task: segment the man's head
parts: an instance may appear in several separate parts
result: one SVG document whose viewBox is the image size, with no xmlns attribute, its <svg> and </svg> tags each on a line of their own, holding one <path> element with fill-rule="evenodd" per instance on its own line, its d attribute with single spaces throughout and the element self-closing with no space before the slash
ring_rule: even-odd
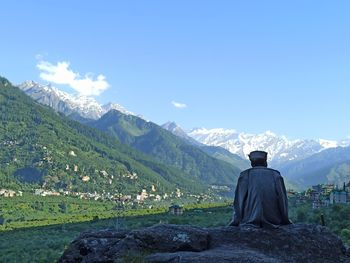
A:
<svg viewBox="0 0 350 263">
<path fill-rule="evenodd" d="M 267 167 L 267 152 L 261 151 L 253 151 L 248 155 L 251 162 L 251 166 L 253 167 L 258 166 L 262 166 Z"/>
</svg>

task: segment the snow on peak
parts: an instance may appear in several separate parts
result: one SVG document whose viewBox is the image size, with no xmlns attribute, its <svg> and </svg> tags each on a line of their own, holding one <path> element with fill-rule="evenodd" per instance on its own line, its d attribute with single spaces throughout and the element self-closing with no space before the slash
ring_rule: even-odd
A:
<svg viewBox="0 0 350 263">
<path fill-rule="evenodd" d="M 227 135 L 229 134 L 233 134 L 238 133 L 233 129 L 227 129 L 219 128 L 211 129 L 201 128 L 191 129 L 190 133 L 198 135 L 202 135 L 213 134 L 213 133 L 218 134 L 223 134 Z"/>
<path fill-rule="evenodd" d="M 106 104 L 102 106 L 102 109 L 106 112 L 107 112 L 113 109 L 118 111 L 124 114 L 129 115 L 135 115 L 135 114 L 127 110 L 122 106 L 118 104 L 109 102 L 109 103 Z"/>
<path fill-rule="evenodd" d="M 128 111 L 120 105 L 113 103 L 108 103 L 104 105 L 99 104 L 94 98 L 78 94 L 70 94 L 51 86 L 51 84 L 43 85 L 35 82 L 31 80 L 24 82 L 17 86 L 28 95 L 38 102 L 49 106 L 53 108 L 57 111 L 61 112 L 67 115 L 77 113 L 81 116 L 88 119 L 97 119 L 112 109 L 118 110 L 124 114 L 130 115 L 134 115 L 133 113 Z"/>
<path fill-rule="evenodd" d="M 320 139 L 318 140 L 320 144 L 322 147 L 327 149 L 328 148 L 335 148 L 339 146 L 337 141 L 330 140 Z"/>
<path fill-rule="evenodd" d="M 325 149 L 340 146 L 336 141 L 324 140 L 306 140 L 300 139 L 294 140 L 290 140 L 285 136 L 280 136 L 270 131 L 258 134 L 250 134 L 242 132 L 240 133 L 232 129 L 224 130 L 226 129 L 209 129 L 201 128 L 191 130 L 188 135 L 199 142 L 207 145 L 223 147 L 231 152 L 239 155 L 244 158 L 248 158 L 248 154 L 252 151 L 257 150 L 263 150 L 268 152 L 268 160 L 276 164 L 287 161 L 302 159 L 312 155 Z M 343 142 L 341 146 L 347 145 Z"/>
</svg>

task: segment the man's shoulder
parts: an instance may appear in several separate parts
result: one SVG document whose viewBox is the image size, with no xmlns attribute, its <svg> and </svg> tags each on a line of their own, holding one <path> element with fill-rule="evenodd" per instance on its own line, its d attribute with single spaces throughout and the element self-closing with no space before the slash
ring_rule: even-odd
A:
<svg viewBox="0 0 350 263">
<path fill-rule="evenodd" d="M 253 167 L 248 169 L 247 169 L 241 172 L 240 176 L 244 176 L 249 174 L 250 172 L 255 171 L 261 170 L 268 171 L 276 175 L 281 175 L 279 171 L 271 168 L 265 167 Z"/>
<path fill-rule="evenodd" d="M 250 168 L 248 169 L 244 170 L 239 174 L 242 176 L 247 174 L 254 168 Z"/>
</svg>

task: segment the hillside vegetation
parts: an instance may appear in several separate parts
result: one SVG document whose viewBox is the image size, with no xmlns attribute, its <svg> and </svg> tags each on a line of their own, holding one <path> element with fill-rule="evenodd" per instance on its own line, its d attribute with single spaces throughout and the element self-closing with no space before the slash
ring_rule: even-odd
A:
<svg viewBox="0 0 350 263">
<path fill-rule="evenodd" d="M 153 123 L 146 121 L 141 118 L 131 115 L 127 115 L 115 110 L 111 110 L 98 120 L 90 123 L 91 126 L 109 134 L 117 138 L 123 143 L 151 156 L 164 164 L 177 168 L 190 176 L 198 179 L 209 184 L 224 185 L 233 187 L 236 183 L 237 179 L 239 175 L 240 169 L 229 163 L 210 156 L 199 148 L 189 143 L 168 131 Z"/>
<path fill-rule="evenodd" d="M 134 193 L 143 188 L 148 189 L 154 184 L 157 188 L 157 192 L 161 193 L 174 191 L 177 187 L 194 193 L 206 191 L 205 184 L 198 180 L 195 176 L 191 177 L 176 168 L 167 166 L 133 149 L 122 144 L 115 139 L 103 133 L 73 121 L 45 106 L 39 105 L 4 78 L 0 78 L 0 141 L 1 145 L 0 152 L 0 185 L 11 189 L 30 188 L 42 186 L 47 188 L 62 189 L 73 191 L 94 192 L 112 192 L 122 188 L 122 193 Z"/>
</svg>

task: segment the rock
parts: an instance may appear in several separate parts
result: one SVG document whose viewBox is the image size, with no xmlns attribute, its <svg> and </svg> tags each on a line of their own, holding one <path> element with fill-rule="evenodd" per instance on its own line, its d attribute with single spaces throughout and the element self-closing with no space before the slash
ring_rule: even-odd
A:
<svg viewBox="0 0 350 263">
<path fill-rule="evenodd" d="M 271 263 L 280 262 L 303 262 L 308 263 L 333 262 L 350 262 L 350 255 L 340 239 L 325 227 L 314 225 L 297 224 L 284 226 L 277 229 L 271 229 L 248 227 L 231 227 L 203 228 L 181 225 L 161 225 L 130 231 L 120 231 L 108 230 L 82 233 L 63 254 L 59 261 L 60 263 L 81 262 L 87 263 L 92 262 L 150 262 L 154 263 L 173 262 L 186 263 L 195 262 L 202 263 L 213 262 L 217 263 L 226 262 L 267 262 Z"/>
</svg>

